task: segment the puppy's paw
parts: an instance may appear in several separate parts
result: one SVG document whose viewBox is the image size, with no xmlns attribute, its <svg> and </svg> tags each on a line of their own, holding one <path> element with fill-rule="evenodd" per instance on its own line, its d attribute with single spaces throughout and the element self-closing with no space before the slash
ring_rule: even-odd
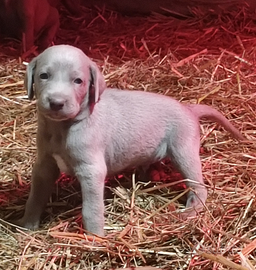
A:
<svg viewBox="0 0 256 270">
<path fill-rule="evenodd" d="M 198 210 L 197 212 L 196 210 L 192 208 L 187 208 L 189 209 L 184 209 L 186 210 L 178 214 L 178 216 L 180 219 L 185 221 L 186 220 L 195 218 L 198 214 Z"/>
<path fill-rule="evenodd" d="M 207 198 L 207 190 L 204 186 L 200 186 L 193 190 L 191 190 L 187 193 L 187 197 L 186 208 L 189 208 L 202 209 L 205 202 Z"/>
<path fill-rule="evenodd" d="M 11 222 L 15 225 L 24 229 L 32 230 L 34 231 L 38 229 L 39 227 L 39 221 L 33 221 L 35 222 L 28 221 L 23 218 L 21 218 L 21 219 L 13 221 Z"/>
<path fill-rule="evenodd" d="M 179 214 L 179 218 L 180 218 L 183 220 L 191 219 L 196 217 L 203 209 L 204 208 L 204 204 L 207 198 L 207 192 L 206 188 L 202 187 L 199 187 L 195 192 L 193 191 L 189 191 L 187 195 L 186 209 L 182 212 Z"/>
</svg>

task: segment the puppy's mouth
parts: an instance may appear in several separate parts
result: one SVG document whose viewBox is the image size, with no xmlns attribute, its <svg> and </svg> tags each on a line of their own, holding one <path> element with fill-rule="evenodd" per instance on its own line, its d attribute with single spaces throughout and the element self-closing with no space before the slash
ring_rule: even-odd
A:
<svg viewBox="0 0 256 270">
<path fill-rule="evenodd" d="M 59 114 L 58 112 L 47 112 L 49 113 L 44 113 L 45 116 L 49 119 L 55 121 L 63 121 L 71 119 L 73 117 L 69 117 L 66 115 Z"/>
<path fill-rule="evenodd" d="M 46 109 L 38 108 L 38 111 L 47 118 L 54 121 L 63 121 L 73 119 L 75 118 L 77 114 L 76 113 L 72 111 L 73 112 L 66 112 L 63 110 L 55 111 L 50 109 Z"/>
<path fill-rule="evenodd" d="M 74 106 L 69 106 L 66 104 L 59 104 L 61 105 L 55 104 L 54 106 L 49 103 L 47 106 L 42 105 L 44 104 L 38 103 L 38 112 L 39 112 L 47 118 L 52 120 L 55 121 L 62 121 L 69 120 L 75 118 L 78 112 L 77 113 L 77 108 Z"/>
</svg>

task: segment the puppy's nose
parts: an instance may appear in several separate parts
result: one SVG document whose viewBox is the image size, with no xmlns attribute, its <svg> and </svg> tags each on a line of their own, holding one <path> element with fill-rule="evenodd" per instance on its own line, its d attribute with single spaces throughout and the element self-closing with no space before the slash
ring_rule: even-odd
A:
<svg viewBox="0 0 256 270">
<path fill-rule="evenodd" d="M 58 111 L 62 109 L 64 105 L 65 102 L 64 101 L 50 100 L 49 105 L 50 103 L 50 109 L 54 111 Z"/>
</svg>

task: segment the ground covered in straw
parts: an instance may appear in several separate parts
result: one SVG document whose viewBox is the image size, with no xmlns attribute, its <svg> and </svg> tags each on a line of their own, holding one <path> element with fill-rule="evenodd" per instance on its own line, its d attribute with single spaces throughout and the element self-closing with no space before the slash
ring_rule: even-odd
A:
<svg viewBox="0 0 256 270">
<path fill-rule="evenodd" d="M 156 15 L 145 18 L 141 17 L 128 18 L 106 10 L 84 10 L 85 18 L 73 19 L 63 10 L 61 27 L 55 44 L 66 43 L 80 47 L 100 65 L 108 86 L 123 89 L 149 91 L 171 96 L 183 102 L 208 104 L 220 110 L 244 135 L 248 142 L 242 143 L 235 140 L 222 128 L 211 122 L 201 122 L 201 155 L 203 175 L 210 194 L 203 211 L 196 219 L 181 221 L 174 212 L 184 207 L 178 198 L 183 191 L 182 179 L 168 161 L 164 161 L 153 171 L 155 181 L 142 182 L 133 171 L 108 179 L 106 190 L 106 203 L 105 220 L 106 238 L 87 238 L 81 226 L 81 198 L 79 185 L 76 180 L 64 175 L 56 182 L 56 189 L 43 216 L 40 230 L 35 232 L 24 231 L 5 222 L 22 216 L 29 190 L 32 165 L 35 159 L 36 112 L 35 103 L 27 100 L 23 84 L 25 68 L 20 57 L 20 43 L 5 38 L 0 48 L 0 235 L 0 269 L 106 269 L 150 266 L 165 269 L 252 269 L 256 266 L 256 149 L 254 141 L 256 136 L 255 107 L 256 73 L 255 69 L 256 53 L 256 23 L 248 10 L 242 8 L 237 12 L 224 12 L 220 14 L 202 14 L 197 10 L 194 18 L 182 20 Z"/>
</svg>

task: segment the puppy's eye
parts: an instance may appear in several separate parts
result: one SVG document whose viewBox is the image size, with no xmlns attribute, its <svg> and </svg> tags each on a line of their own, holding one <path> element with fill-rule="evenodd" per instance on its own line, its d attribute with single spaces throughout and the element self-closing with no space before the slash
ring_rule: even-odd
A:
<svg viewBox="0 0 256 270">
<path fill-rule="evenodd" d="M 42 73 L 39 75 L 41 79 L 45 80 L 49 78 L 49 77 L 48 73 Z"/>
<path fill-rule="evenodd" d="M 77 77 L 74 81 L 74 83 L 79 84 L 81 84 L 83 82 L 82 79 L 78 78 Z"/>
</svg>

